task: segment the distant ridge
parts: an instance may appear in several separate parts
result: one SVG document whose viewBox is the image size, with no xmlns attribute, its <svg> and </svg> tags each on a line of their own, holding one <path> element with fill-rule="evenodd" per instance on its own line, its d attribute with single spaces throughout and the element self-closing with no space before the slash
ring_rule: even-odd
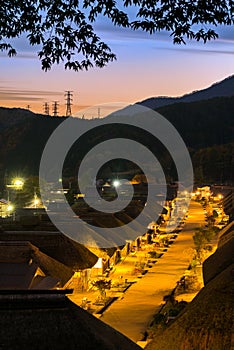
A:
<svg viewBox="0 0 234 350">
<path fill-rule="evenodd" d="M 138 104 L 145 106 L 152 109 L 157 109 L 157 108 L 181 102 L 190 102 L 206 100 L 211 99 L 217 97 L 229 97 L 234 96 L 234 75 L 232 75 L 219 82 L 215 83 L 209 87 L 201 90 L 192 92 L 193 93 L 186 94 L 180 97 L 152 97 L 137 103 Z"/>
<path fill-rule="evenodd" d="M 157 107 L 152 107 L 167 119 L 176 129 L 183 139 L 190 152 L 194 168 L 195 180 L 199 183 L 233 183 L 233 161 L 232 157 L 234 146 L 233 132 L 234 128 L 233 122 L 234 100 L 234 75 L 220 82 L 215 84 L 209 88 L 176 98 L 159 98 L 151 99 Z M 25 175 L 38 174 L 41 155 L 50 136 L 56 128 L 64 121 L 67 117 L 52 117 L 39 114 L 35 114 L 30 111 L 16 108 L 12 109 L 0 107 L 0 148 L 1 152 L 0 167 L 0 189 L 2 185 L 6 168 L 9 175 L 18 169 Z M 85 137 L 73 148 L 71 158 L 66 159 L 66 176 L 74 176 L 74 158 L 79 165 L 82 158 L 96 143 L 107 140 L 111 134 L 112 138 L 119 137 L 119 133 L 114 123 L 114 113 L 109 116 L 110 124 L 100 132 L 96 128 L 92 137 Z M 134 140 L 143 144 L 147 141 L 148 146 L 159 156 L 166 167 L 171 169 L 172 163 L 158 143 L 143 132 L 139 132 L 133 128 L 131 132 Z M 74 122 L 83 125 L 87 123 L 91 131 L 93 124 L 93 120 L 74 118 Z M 129 138 L 129 129 L 121 128 L 121 137 Z M 122 171 L 130 170 L 121 163 Z M 142 102 L 146 105 L 150 100 Z M 130 119 L 131 114 L 127 114 Z"/>
<path fill-rule="evenodd" d="M 10 108 L 0 107 L 0 129 L 8 128 L 9 127 L 23 122 L 30 121 L 31 119 L 36 117 L 36 114 L 28 110 L 20 108 Z"/>
</svg>

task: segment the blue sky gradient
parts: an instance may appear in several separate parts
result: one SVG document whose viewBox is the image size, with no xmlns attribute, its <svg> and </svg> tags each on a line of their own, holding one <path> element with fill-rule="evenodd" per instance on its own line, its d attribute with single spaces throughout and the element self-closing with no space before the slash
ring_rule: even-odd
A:
<svg viewBox="0 0 234 350">
<path fill-rule="evenodd" d="M 65 112 L 64 90 L 73 90 L 73 112 L 81 116 L 84 112 L 80 110 L 93 105 L 101 106 L 118 102 L 125 104 L 132 103 L 154 96 L 177 96 L 206 87 L 233 74 L 234 62 L 234 32 L 232 27 L 218 27 L 220 37 L 216 40 L 206 44 L 194 42 L 190 42 L 186 45 L 174 45 L 169 33 L 163 32 L 152 35 L 139 31 L 135 32 L 130 30 L 112 26 L 106 19 L 99 19 L 94 26 L 102 40 L 107 42 L 118 59 L 103 69 L 92 69 L 87 72 L 79 72 L 65 71 L 62 65 L 54 66 L 50 72 L 42 72 L 37 55 L 38 47 L 29 47 L 25 35 L 13 42 L 19 54 L 14 58 L 8 58 L 3 52 L 0 56 L 1 75 L 0 80 L 0 105 L 8 107 L 26 107 L 29 103 L 32 111 L 41 113 L 43 109 L 43 103 L 47 101 L 51 104 L 55 100 L 59 101 L 60 105 L 59 111 L 61 115 Z"/>
</svg>

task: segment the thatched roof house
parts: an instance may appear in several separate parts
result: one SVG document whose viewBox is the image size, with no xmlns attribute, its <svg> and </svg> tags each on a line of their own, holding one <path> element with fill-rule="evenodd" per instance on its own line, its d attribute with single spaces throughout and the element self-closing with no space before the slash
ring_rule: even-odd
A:
<svg viewBox="0 0 234 350">
<path fill-rule="evenodd" d="M 146 348 L 148 350 L 222 350 L 232 350 L 233 346 L 232 339 L 234 332 L 233 322 L 234 318 L 234 280 L 233 278 L 234 264 L 233 264 L 207 284 L 197 295 L 190 304 L 186 307 L 184 312 L 163 332 L 161 336 L 156 337 Z"/>
<path fill-rule="evenodd" d="M 60 232 L 32 231 L 6 231 L 0 233 L 0 240 L 5 241 L 28 241 L 35 246 L 39 248 L 41 252 L 47 255 L 70 268 L 76 271 L 85 269 L 90 268 L 96 263 L 98 258 L 84 246 L 73 240 L 69 238 Z"/>
<path fill-rule="evenodd" d="M 229 265 L 234 264 L 234 236 L 233 238 L 229 240 L 224 244 L 220 245 L 214 254 L 213 254 L 204 262 L 203 267 L 203 274 L 204 284 L 206 284 L 216 276 L 228 267 Z"/>
<path fill-rule="evenodd" d="M 61 263 L 43 253 L 36 247 L 29 242 L 20 241 L 8 242 L 0 241 L 0 289 L 35 289 L 33 288 L 48 289 L 53 288 L 58 286 L 61 287 L 67 283 L 73 275 L 74 271 Z"/>
<path fill-rule="evenodd" d="M 208 258 L 204 263 L 203 268 L 204 281 L 205 285 L 204 287 L 171 325 L 159 336 L 152 341 L 145 349 L 149 350 L 234 350 L 233 336 L 234 334 L 234 262 L 233 258 L 234 240 L 230 234 L 229 239 L 223 244 L 219 245 L 215 253 Z"/>
<path fill-rule="evenodd" d="M 219 232 L 219 238 L 218 247 L 220 247 L 230 240 L 234 238 L 234 221 L 231 222 Z"/>
<path fill-rule="evenodd" d="M 37 350 L 52 350 L 50 349 L 63 350 L 65 349 L 74 350 L 141 350 L 138 346 L 126 337 L 99 320 L 74 304 L 63 294 L 69 291 L 58 291 L 36 291 L 0 292 L 0 348 L 7 350 L 32 349 Z"/>
</svg>

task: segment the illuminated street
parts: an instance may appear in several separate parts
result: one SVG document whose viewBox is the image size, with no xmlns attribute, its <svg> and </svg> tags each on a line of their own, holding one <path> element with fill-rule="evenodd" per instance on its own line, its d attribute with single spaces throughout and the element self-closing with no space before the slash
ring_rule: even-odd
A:
<svg viewBox="0 0 234 350">
<path fill-rule="evenodd" d="M 191 202 L 185 226 L 174 242 L 168 250 L 147 273 L 136 283 L 131 286 L 124 294 L 124 298 L 116 301 L 107 309 L 100 319 L 136 342 L 139 341 L 146 330 L 153 316 L 159 308 L 163 300 L 163 296 L 167 295 L 172 291 L 176 284 L 187 268 L 189 263 L 185 251 L 189 248 L 193 247 L 193 230 L 197 227 L 205 224 L 204 211 L 200 204 L 196 202 Z"/>
</svg>

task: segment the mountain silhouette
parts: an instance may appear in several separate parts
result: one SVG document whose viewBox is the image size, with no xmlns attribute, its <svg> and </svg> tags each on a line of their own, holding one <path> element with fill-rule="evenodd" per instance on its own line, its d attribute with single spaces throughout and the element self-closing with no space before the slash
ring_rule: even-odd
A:
<svg viewBox="0 0 234 350">
<path fill-rule="evenodd" d="M 206 100 L 211 99 L 217 97 L 229 97 L 234 96 L 234 74 L 233 76 L 228 77 L 223 80 L 212 85 L 210 87 L 187 94 L 180 97 L 168 97 L 164 96 L 158 97 L 152 97 L 137 103 L 147 107 L 153 109 L 181 102 L 192 102 Z"/>
<path fill-rule="evenodd" d="M 218 83 L 214 84 L 210 88 L 192 93 L 179 98 L 155 98 L 158 104 L 156 110 L 174 126 L 183 139 L 190 153 L 194 167 L 195 179 L 200 183 L 233 183 L 232 158 L 234 144 L 233 135 L 234 85 L 234 75 Z M 0 189 L 7 169 L 7 174 L 14 174 L 19 171 L 26 176 L 37 175 L 43 150 L 51 134 L 67 118 L 63 117 L 52 117 L 33 113 L 27 110 L 15 108 L 11 109 L 0 107 L 0 148 L 1 152 L 0 167 Z M 67 176 L 73 176 L 74 162 L 78 166 L 85 154 L 97 144 L 111 138 L 119 138 L 119 130 L 111 121 L 110 115 L 110 124 L 103 129 L 95 128 L 89 135 L 85 135 L 75 144 L 65 162 L 65 168 Z M 130 138 L 144 145 L 154 152 L 165 168 L 173 170 L 171 158 L 166 149 L 161 146 L 153 136 L 151 137 L 142 130 L 131 128 L 131 134 L 125 125 L 121 130 L 121 137 Z M 88 123 L 90 131 L 94 121 L 74 118 L 74 122 L 79 124 Z M 129 171 L 119 163 L 112 169 L 112 173 L 119 171 L 119 167 Z M 151 99 L 145 101 L 145 104 Z"/>
</svg>

